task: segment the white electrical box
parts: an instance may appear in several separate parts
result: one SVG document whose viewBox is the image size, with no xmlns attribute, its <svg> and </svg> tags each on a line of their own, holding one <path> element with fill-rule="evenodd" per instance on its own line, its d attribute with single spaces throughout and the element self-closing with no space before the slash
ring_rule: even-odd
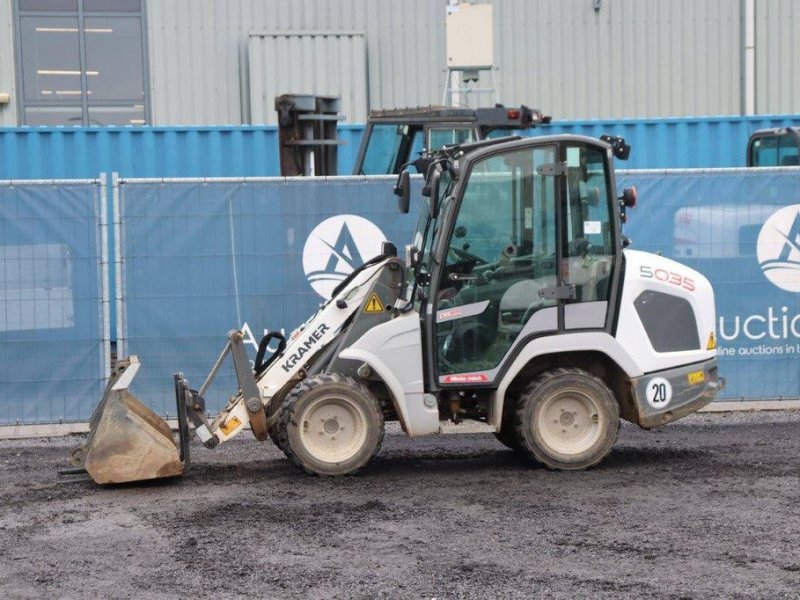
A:
<svg viewBox="0 0 800 600">
<path fill-rule="evenodd" d="M 10 102 L 10 94 L 6 93 L 0 93 L 0 105 L 5 104 L 9 104 Z"/>
<path fill-rule="evenodd" d="M 463 3 L 447 6 L 446 28 L 447 66 L 451 68 L 491 67 L 494 63 L 493 44 L 493 6 L 489 4 L 474 4 Z"/>
</svg>

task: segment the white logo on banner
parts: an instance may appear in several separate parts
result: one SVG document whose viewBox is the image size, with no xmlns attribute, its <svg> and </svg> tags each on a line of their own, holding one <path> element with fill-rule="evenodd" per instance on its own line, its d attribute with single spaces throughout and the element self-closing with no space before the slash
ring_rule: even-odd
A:
<svg viewBox="0 0 800 600">
<path fill-rule="evenodd" d="M 757 255 L 762 271 L 769 281 L 781 289 L 791 292 L 800 292 L 800 205 L 793 205 L 782 208 L 771 215 L 764 224 L 759 233 L 757 244 Z"/>
<path fill-rule="evenodd" d="M 369 220 L 356 215 L 338 215 L 325 220 L 315 227 L 305 243 L 303 251 L 303 265 L 306 276 L 313 289 L 321 296 L 327 299 L 335 287 L 355 269 L 366 261 L 380 254 L 382 242 L 386 239 L 381 230 Z"/>
</svg>

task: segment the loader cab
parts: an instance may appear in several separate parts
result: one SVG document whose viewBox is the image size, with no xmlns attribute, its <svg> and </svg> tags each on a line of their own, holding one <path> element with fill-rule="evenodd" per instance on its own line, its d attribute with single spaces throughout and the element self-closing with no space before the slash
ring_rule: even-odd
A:
<svg viewBox="0 0 800 600">
<path fill-rule="evenodd" d="M 800 128 L 793 127 L 759 130 L 750 137 L 747 148 L 747 167 L 763 167 L 796 166 L 800 165 Z"/>
<path fill-rule="evenodd" d="M 413 295 L 423 321 L 427 388 L 433 390 L 454 386 L 491 386 L 508 360 L 530 338 L 572 330 L 610 330 L 614 318 L 621 257 L 620 217 L 613 176 L 613 147 L 598 140 L 576 136 L 555 136 L 505 142 L 489 141 L 435 154 L 426 182 L 430 194 L 415 234 L 411 259 L 414 266 Z"/>
<path fill-rule="evenodd" d="M 537 109 L 532 109 L 523 105 L 518 108 L 499 106 L 474 109 L 430 106 L 413 108 L 372 110 L 369 116 L 353 170 L 353 175 L 376 175 L 399 174 L 406 165 L 427 157 L 433 152 L 446 146 L 467 144 L 490 138 L 504 136 L 515 130 L 530 129 L 550 122 L 550 118 Z M 428 164 L 424 160 L 418 163 L 418 172 L 424 172 Z"/>
</svg>

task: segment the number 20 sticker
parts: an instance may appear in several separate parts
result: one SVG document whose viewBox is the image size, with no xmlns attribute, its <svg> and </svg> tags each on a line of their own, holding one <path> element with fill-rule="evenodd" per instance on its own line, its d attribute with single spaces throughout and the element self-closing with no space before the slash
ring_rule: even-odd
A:
<svg viewBox="0 0 800 600">
<path fill-rule="evenodd" d="M 666 407 L 670 402 L 672 395 L 672 387 L 667 379 L 659 377 L 651 380 L 647 383 L 646 394 L 647 403 L 654 408 L 659 409 Z"/>
</svg>

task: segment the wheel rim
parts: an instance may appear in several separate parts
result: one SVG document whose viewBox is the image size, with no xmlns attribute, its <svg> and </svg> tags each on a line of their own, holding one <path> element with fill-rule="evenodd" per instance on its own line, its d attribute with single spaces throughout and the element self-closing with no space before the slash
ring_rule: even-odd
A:
<svg viewBox="0 0 800 600">
<path fill-rule="evenodd" d="M 580 455 L 593 447 L 602 437 L 605 426 L 605 419 L 599 403 L 590 395 L 579 389 L 572 388 L 564 390 L 548 398 L 542 403 L 538 418 L 534 419 L 533 427 L 544 444 L 556 453 L 571 456 Z"/>
<path fill-rule="evenodd" d="M 299 436 L 304 447 L 311 456 L 322 462 L 339 463 L 354 457 L 363 446 L 367 438 L 367 416 L 359 405 L 349 399 L 335 395 L 331 395 L 317 399 L 308 405 L 297 420 Z"/>
</svg>

